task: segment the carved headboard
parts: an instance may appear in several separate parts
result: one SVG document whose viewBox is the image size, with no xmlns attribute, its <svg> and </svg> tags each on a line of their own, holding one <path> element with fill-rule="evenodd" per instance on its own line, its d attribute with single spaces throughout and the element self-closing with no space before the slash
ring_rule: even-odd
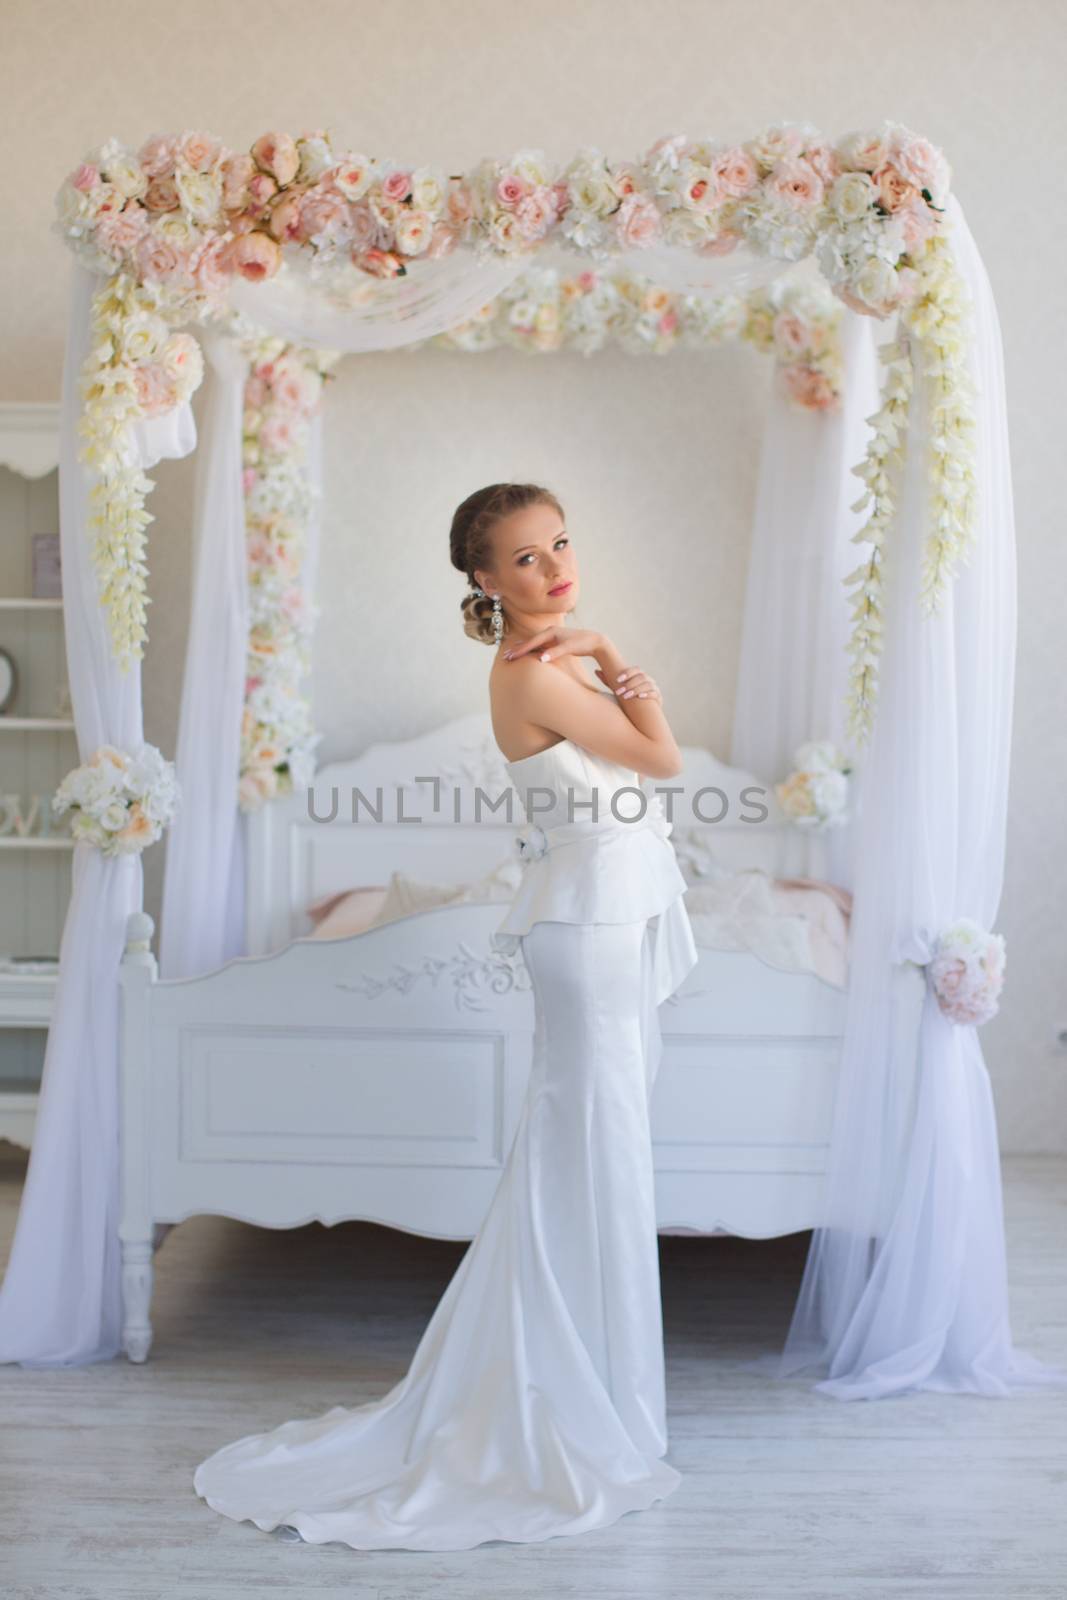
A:
<svg viewBox="0 0 1067 1600">
<path fill-rule="evenodd" d="M 245 819 L 247 856 L 246 933 L 249 954 L 266 953 L 311 930 L 305 908 L 321 895 L 365 885 L 386 884 L 395 869 L 432 882 L 459 882 L 482 876 L 507 854 L 523 818 L 523 806 L 495 742 L 488 712 L 475 712 L 413 739 L 370 745 L 360 756 L 322 767 L 309 791 L 270 803 Z M 723 763 L 704 748 L 682 746 L 684 772 L 675 780 L 641 780 L 648 793 L 679 785 L 684 792 L 673 797 L 673 841 L 681 863 L 698 873 L 710 856 L 724 867 L 758 866 L 777 871 L 785 825 L 770 785 Z M 769 812 L 765 820 L 753 822 L 762 804 Z M 708 790 L 699 800 L 699 812 L 693 811 L 693 796 Z"/>
</svg>

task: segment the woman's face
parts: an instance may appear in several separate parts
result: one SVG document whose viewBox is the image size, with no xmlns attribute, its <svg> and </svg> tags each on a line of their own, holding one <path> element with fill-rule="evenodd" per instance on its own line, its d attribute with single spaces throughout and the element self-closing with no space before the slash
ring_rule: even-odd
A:
<svg viewBox="0 0 1067 1600">
<path fill-rule="evenodd" d="M 540 502 L 510 514 L 496 523 L 490 536 L 493 553 L 493 570 L 477 569 L 474 576 L 481 587 L 491 594 L 500 593 L 507 617 L 521 627 L 536 631 L 559 620 L 576 605 L 579 583 L 577 560 L 562 518 L 552 506 Z"/>
</svg>

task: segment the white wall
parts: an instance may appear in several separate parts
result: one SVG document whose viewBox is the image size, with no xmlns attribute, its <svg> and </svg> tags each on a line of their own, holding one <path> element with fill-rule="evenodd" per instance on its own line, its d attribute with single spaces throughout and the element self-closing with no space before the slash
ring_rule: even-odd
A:
<svg viewBox="0 0 1067 1600">
<path fill-rule="evenodd" d="M 891 115 L 943 147 L 998 296 L 1006 348 L 1020 549 L 1021 631 L 1008 878 L 1000 927 L 1009 941 L 1009 974 L 1002 1014 L 984 1031 L 1006 1149 L 1067 1149 L 1067 1055 L 1052 1051 L 1053 1030 L 1067 1023 L 1062 899 L 1067 894 L 1062 602 L 1067 586 L 1059 479 L 1064 301 L 1060 293 L 1065 30 L 1055 2 L 905 0 L 868 14 L 830 4 L 606 0 L 529 7 L 478 0 L 321 0 L 315 5 L 99 0 L 94 5 L 4 0 L 0 100 L 8 159 L 0 274 L 4 358 L 0 399 L 52 399 L 58 392 L 68 259 L 50 228 L 52 192 L 89 147 L 114 134 L 135 144 L 152 131 L 204 127 L 241 147 L 266 128 L 328 127 L 339 145 L 455 171 L 529 144 L 562 161 L 587 142 L 616 157 L 637 155 L 664 132 L 748 137 L 776 118 L 812 119 L 833 136 Z M 678 738 L 727 752 L 759 423 L 770 369 L 749 349 L 729 349 L 712 358 L 469 356 L 439 352 L 351 359 L 329 397 L 323 588 L 331 603 L 317 642 L 314 691 L 326 758 L 484 704 L 488 653 L 460 633 L 461 578 L 448 564 L 447 532 L 453 506 L 482 482 L 513 476 L 547 482 L 565 502 L 584 574 L 583 622 L 609 630 L 625 653 L 656 672 Z M 172 750 L 187 602 L 190 463 L 157 468 L 146 700 L 149 738 Z"/>
</svg>

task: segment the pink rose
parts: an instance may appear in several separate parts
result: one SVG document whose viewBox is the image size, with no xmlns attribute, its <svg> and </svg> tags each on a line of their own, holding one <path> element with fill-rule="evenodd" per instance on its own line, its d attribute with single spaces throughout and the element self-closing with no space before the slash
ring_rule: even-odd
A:
<svg viewBox="0 0 1067 1600">
<path fill-rule="evenodd" d="M 98 243 L 111 253 L 120 256 L 133 250 L 149 226 L 148 218 L 143 208 L 134 204 L 128 204 L 123 211 L 101 219 L 95 228 L 95 235 Z"/>
<path fill-rule="evenodd" d="M 295 411 L 300 411 L 310 407 L 314 402 L 309 390 L 309 386 L 302 373 L 290 370 L 281 372 L 276 378 L 273 387 L 273 397 L 278 404 Z"/>
<path fill-rule="evenodd" d="M 247 496 L 251 493 L 256 483 L 257 475 L 255 468 L 251 467 L 245 467 L 242 472 L 242 486 L 243 494 Z"/>
<path fill-rule="evenodd" d="M 364 161 L 348 159 L 342 162 L 326 176 L 334 185 L 343 198 L 349 201 L 355 201 L 361 199 L 369 184 L 370 164 Z"/>
<path fill-rule="evenodd" d="M 842 171 L 842 165 L 837 151 L 827 143 L 819 143 L 809 147 L 806 152 L 806 158 L 825 185 L 829 186 Z"/>
<path fill-rule="evenodd" d="M 587 269 L 580 273 L 577 278 L 577 283 L 583 292 L 589 292 L 596 287 L 598 280 L 598 276 L 595 271 Z"/>
<path fill-rule="evenodd" d="M 725 197 L 742 198 L 756 187 L 759 176 L 757 166 L 751 155 L 740 146 L 734 146 L 716 156 L 712 164 L 712 170 L 720 191 Z"/>
<path fill-rule="evenodd" d="M 246 381 L 244 394 L 246 409 L 259 409 L 265 402 L 267 395 L 267 385 L 263 378 L 257 375 L 250 375 Z"/>
<path fill-rule="evenodd" d="M 674 310 L 669 310 L 660 317 L 657 325 L 660 333 L 666 335 L 672 334 L 678 326 L 678 317 Z"/>
<path fill-rule="evenodd" d="M 70 181 L 75 189 L 84 193 L 90 191 L 100 180 L 99 170 L 91 164 L 83 163 L 71 174 Z"/>
<path fill-rule="evenodd" d="M 210 170 L 218 159 L 222 147 L 219 141 L 206 134 L 193 132 L 184 136 L 180 141 L 178 147 L 178 154 L 193 171 L 202 173 Z"/>
<path fill-rule="evenodd" d="M 259 441 L 262 448 L 270 454 L 284 454 L 291 449 L 295 439 L 293 424 L 289 416 L 277 411 L 266 418 L 259 431 Z"/>
<path fill-rule="evenodd" d="M 781 312 L 774 318 L 773 329 L 775 340 L 783 349 L 799 354 L 809 347 L 808 326 L 799 318 L 791 313 Z"/>
<path fill-rule="evenodd" d="M 138 161 L 148 178 L 157 178 L 169 176 L 174 172 L 176 153 L 176 141 L 172 136 L 154 135 L 143 144 L 138 154 Z"/>
<path fill-rule="evenodd" d="M 341 196 L 333 190 L 317 187 L 305 192 L 300 198 L 301 227 L 305 238 L 310 238 L 333 229 L 345 220 L 347 208 Z"/>
<path fill-rule="evenodd" d="M 300 242 L 305 237 L 301 195 L 293 189 L 271 210 L 268 226 L 273 237 L 280 241 Z"/>
<path fill-rule="evenodd" d="M 395 202 L 404 202 L 411 193 L 411 171 L 397 170 L 387 174 L 382 183 L 382 193 L 386 199 Z"/>
<path fill-rule="evenodd" d="M 251 155 L 262 172 L 275 178 L 279 186 L 283 187 L 293 181 L 299 170 L 300 160 L 295 141 L 287 133 L 273 132 L 265 134 L 255 141 L 251 148 Z"/>
<path fill-rule="evenodd" d="M 635 194 L 624 199 L 615 215 L 615 226 L 620 242 L 628 247 L 641 248 L 652 244 L 660 233 L 660 219 L 657 207 L 651 199 Z"/>
<path fill-rule="evenodd" d="M 935 203 L 939 202 L 939 192 L 948 185 L 948 166 L 942 153 L 925 138 L 915 137 L 895 143 L 893 154 L 894 162 L 904 177 L 918 188 L 929 190 Z"/>
<path fill-rule="evenodd" d="M 180 275 L 184 264 L 182 258 L 172 244 L 149 231 L 142 236 L 136 248 L 136 258 L 142 277 L 150 281 L 167 281 Z"/>
<path fill-rule="evenodd" d="M 278 271 L 281 263 L 281 253 L 277 242 L 268 234 L 257 230 L 242 235 L 230 243 L 228 255 L 234 269 L 242 278 L 253 282 L 262 281 L 271 277 Z"/>
<path fill-rule="evenodd" d="M 921 197 L 914 184 L 910 183 L 890 162 L 871 174 L 878 191 L 880 202 L 887 211 L 893 212 Z"/>
<path fill-rule="evenodd" d="M 177 402 L 173 384 L 161 364 L 151 363 L 133 368 L 133 383 L 138 404 L 145 417 L 153 417 L 171 410 Z"/>
<path fill-rule="evenodd" d="M 787 393 L 795 403 L 805 408 L 815 410 L 825 410 L 836 409 L 837 395 L 825 375 L 815 369 L 797 364 L 790 364 L 781 369 Z"/>
<path fill-rule="evenodd" d="M 779 163 L 771 173 L 770 183 L 776 193 L 793 206 L 799 209 L 811 208 L 821 204 L 824 194 L 824 183 L 815 170 L 804 158 L 792 157 Z"/>
<path fill-rule="evenodd" d="M 452 179 L 446 203 L 446 207 L 449 219 L 454 225 L 461 226 L 471 218 L 473 213 L 472 195 L 464 180 Z"/>
<path fill-rule="evenodd" d="M 717 181 L 714 177 L 710 180 L 702 176 L 690 183 L 687 189 L 687 198 L 691 206 L 696 210 L 706 212 L 721 204 L 724 197 L 719 189 Z"/>
<path fill-rule="evenodd" d="M 348 207 L 348 233 L 351 249 L 357 252 L 374 245 L 378 232 L 378 225 L 374 211 L 368 203 L 364 201 Z"/>
<path fill-rule="evenodd" d="M 526 191 L 525 185 L 515 174 L 507 174 L 498 181 L 496 192 L 498 201 L 502 207 L 508 210 L 513 210 L 522 198 Z"/>
<path fill-rule="evenodd" d="M 273 178 L 265 173 L 257 173 L 249 180 L 248 187 L 249 203 L 252 210 L 261 213 L 268 203 L 277 192 L 278 187 Z"/>
<path fill-rule="evenodd" d="M 522 197 L 515 208 L 515 214 L 520 232 L 525 239 L 542 239 L 555 220 L 556 213 L 551 192 L 543 187 L 539 187 L 530 193 Z"/>
<path fill-rule="evenodd" d="M 951 999 L 960 993 L 966 973 L 966 964 L 960 957 L 946 958 L 942 957 L 934 962 L 934 971 L 936 986 L 943 995 Z"/>
<path fill-rule="evenodd" d="M 189 263 L 190 272 L 198 288 L 209 295 L 219 293 L 227 284 L 232 272 L 228 242 L 217 236 L 205 241 L 194 250 Z"/>
<path fill-rule="evenodd" d="M 177 209 L 180 204 L 180 198 L 174 178 L 167 176 L 150 180 L 143 201 L 145 208 L 152 213 L 164 213 Z"/>
</svg>

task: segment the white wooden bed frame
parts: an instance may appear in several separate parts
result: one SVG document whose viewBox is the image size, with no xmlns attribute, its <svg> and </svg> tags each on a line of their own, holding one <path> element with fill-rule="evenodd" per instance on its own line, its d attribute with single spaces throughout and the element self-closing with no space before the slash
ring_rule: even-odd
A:
<svg viewBox="0 0 1067 1600">
<path fill-rule="evenodd" d="M 476 878 L 506 855 L 523 812 L 516 793 L 513 814 L 473 821 L 476 786 L 496 798 L 510 787 L 486 717 L 478 713 L 410 743 L 373 745 L 357 760 L 323 769 L 311 794 L 266 807 L 248 826 L 248 948 L 255 953 L 196 980 L 158 981 L 147 915 L 132 916 L 122 974 L 121 1114 L 124 1349 L 134 1362 L 148 1355 L 153 1251 L 169 1224 L 209 1212 L 275 1228 L 362 1218 L 434 1237 L 472 1238 L 489 1205 L 516 1130 L 531 1061 L 534 1004 L 524 964 L 490 950 L 489 937 L 505 915 L 505 902 L 440 907 L 342 940 L 308 939 L 305 907 L 319 894 L 387 880 L 394 868 L 437 882 Z M 702 948 L 698 966 L 661 1008 L 664 1053 L 651 1104 L 658 1216 L 661 1230 L 768 1237 L 818 1224 L 846 995 L 814 975 L 782 972 L 750 953 Z M 742 791 L 758 781 L 687 747 L 672 839 L 684 857 L 690 827 L 705 828 L 719 862 L 781 871 L 788 831 L 766 790 L 767 823 L 742 823 Z M 917 1029 L 925 982 L 920 968 L 906 962 L 894 975 L 903 1024 Z M 721 823 L 696 824 L 690 797 L 705 786 L 723 790 L 730 809 Z M 382 806 L 383 821 L 349 820 L 352 787 Z M 312 821 L 330 814 L 334 789 L 341 800 L 337 821 Z M 705 795 L 703 813 L 717 816 L 721 803 Z M 902 1103 L 889 1119 L 898 1127 L 908 1110 Z"/>
</svg>

